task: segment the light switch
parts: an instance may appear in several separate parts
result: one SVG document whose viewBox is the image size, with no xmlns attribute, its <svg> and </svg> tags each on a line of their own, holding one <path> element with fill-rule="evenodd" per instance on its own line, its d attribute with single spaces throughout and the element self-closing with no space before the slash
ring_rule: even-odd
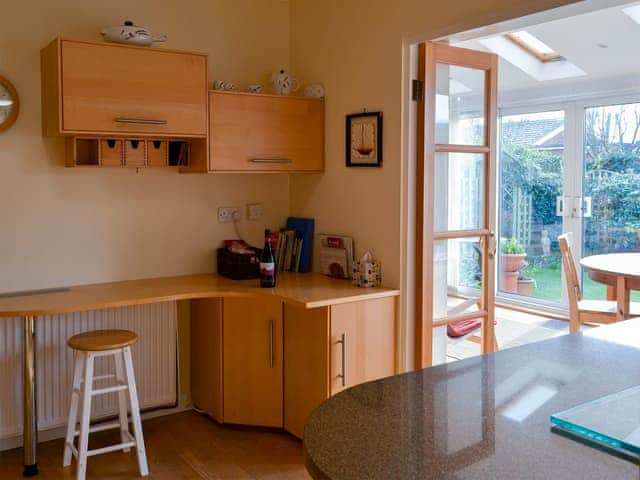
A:
<svg viewBox="0 0 640 480">
<path fill-rule="evenodd" d="M 263 205 L 260 203 L 257 203 L 253 204 L 248 204 L 247 207 L 247 219 L 251 221 L 255 221 L 261 219 L 263 215 Z"/>
</svg>

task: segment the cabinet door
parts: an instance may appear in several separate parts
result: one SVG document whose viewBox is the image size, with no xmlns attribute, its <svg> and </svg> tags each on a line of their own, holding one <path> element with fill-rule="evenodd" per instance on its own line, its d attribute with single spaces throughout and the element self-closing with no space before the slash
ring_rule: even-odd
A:
<svg viewBox="0 0 640 480">
<path fill-rule="evenodd" d="M 191 391 L 193 404 L 219 422 L 223 422 L 223 403 L 222 382 L 223 374 L 222 367 L 223 363 L 222 352 L 222 300 L 217 298 L 191 300 Z"/>
<path fill-rule="evenodd" d="M 389 297 L 331 306 L 331 379 L 331 394 L 333 395 L 348 387 L 395 374 L 395 297 Z"/>
<path fill-rule="evenodd" d="M 300 97 L 293 97 L 236 93 L 210 92 L 210 168 L 215 171 L 323 171 L 324 143 L 324 104 L 323 100 Z"/>
<path fill-rule="evenodd" d="M 207 136 L 207 85 L 206 56 L 201 55 L 115 45 L 78 42 L 62 40 L 61 45 L 61 84 L 63 133 L 80 132 L 138 133 L 191 136 Z"/>
<path fill-rule="evenodd" d="M 284 349 L 284 428 L 297 437 L 302 438 L 305 423 L 308 417 L 317 406 L 329 397 L 329 307 L 325 307 L 310 309 L 295 305 L 285 305 L 284 312 L 284 336 L 286 340 Z"/>
<path fill-rule="evenodd" d="M 278 298 L 265 297 L 256 298 L 225 298 L 223 302 L 223 393 L 224 423 L 278 427 L 283 427 L 283 347 L 282 302 Z"/>
</svg>

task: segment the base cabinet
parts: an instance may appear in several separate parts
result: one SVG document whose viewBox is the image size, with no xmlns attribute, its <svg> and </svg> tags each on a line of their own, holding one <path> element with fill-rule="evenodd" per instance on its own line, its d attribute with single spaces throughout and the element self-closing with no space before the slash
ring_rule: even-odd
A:
<svg viewBox="0 0 640 480">
<path fill-rule="evenodd" d="M 386 297 L 310 309 L 286 303 L 275 297 L 260 296 L 193 300 L 191 310 L 191 379 L 193 404 L 221 423 L 276 427 L 283 428 L 301 439 L 307 418 L 320 403 L 346 388 L 365 382 L 392 375 L 395 371 L 395 319 L 396 297 Z"/>
<path fill-rule="evenodd" d="M 285 344 L 284 425 L 286 430 L 301 438 L 307 417 L 324 400 L 346 388 L 365 382 L 395 374 L 395 297 L 389 297 L 335 305 L 323 308 L 308 310 L 294 306 L 285 305 L 284 335 L 286 340 Z"/>
<path fill-rule="evenodd" d="M 197 300 L 192 302 L 192 394 L 194 404 L 222 423 L 277 427 L 283 427 L 283 356 L 282 301 L 278 299 L 238 297 L 234 298 Z"/>
</svg>

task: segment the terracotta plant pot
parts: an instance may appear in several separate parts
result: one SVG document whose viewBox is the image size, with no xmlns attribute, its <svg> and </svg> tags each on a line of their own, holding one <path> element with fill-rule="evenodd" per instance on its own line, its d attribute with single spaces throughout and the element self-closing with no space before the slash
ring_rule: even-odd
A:
<svg viewBox="0 0 640 480">
<path fill-rule="evenodd" d="M 529 278 L 517 279 L 517 290 L 518 294 L 525 296 L 532 296 L 536 285 L 535 279 Z"/>
<path fill-rule="evenodd" d="M 510 272 L 502 271 L 500 277 L 500 282 L 499 287 L 502 291 L 514 293 L 518 293 L 518 278 L 519 272 Z"/>
<path fill-rule="evenodd" d="M 519 272 L 524 265 L 525 259 L 528 254 L 525 253 L 521 254 L 501 254 L 501 270 L 505 272 Z"/>
</svg>

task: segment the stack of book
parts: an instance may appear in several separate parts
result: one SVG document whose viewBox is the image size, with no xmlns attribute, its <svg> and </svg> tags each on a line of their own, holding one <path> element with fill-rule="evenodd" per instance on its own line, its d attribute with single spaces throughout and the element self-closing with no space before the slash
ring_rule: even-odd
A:
<svg viewBox="0 0 640 480">
<path fill-rule="evenodd" d="M 281 229 L 277 236 L 277 242 L 275 250 L 275 256 L 278 272 L 288 271 L 295 272 L 300 272 L 300 263 L 303 249 L 304 240 L 303 236 L 295 230 L 291 229 Z"/>
</svg>

